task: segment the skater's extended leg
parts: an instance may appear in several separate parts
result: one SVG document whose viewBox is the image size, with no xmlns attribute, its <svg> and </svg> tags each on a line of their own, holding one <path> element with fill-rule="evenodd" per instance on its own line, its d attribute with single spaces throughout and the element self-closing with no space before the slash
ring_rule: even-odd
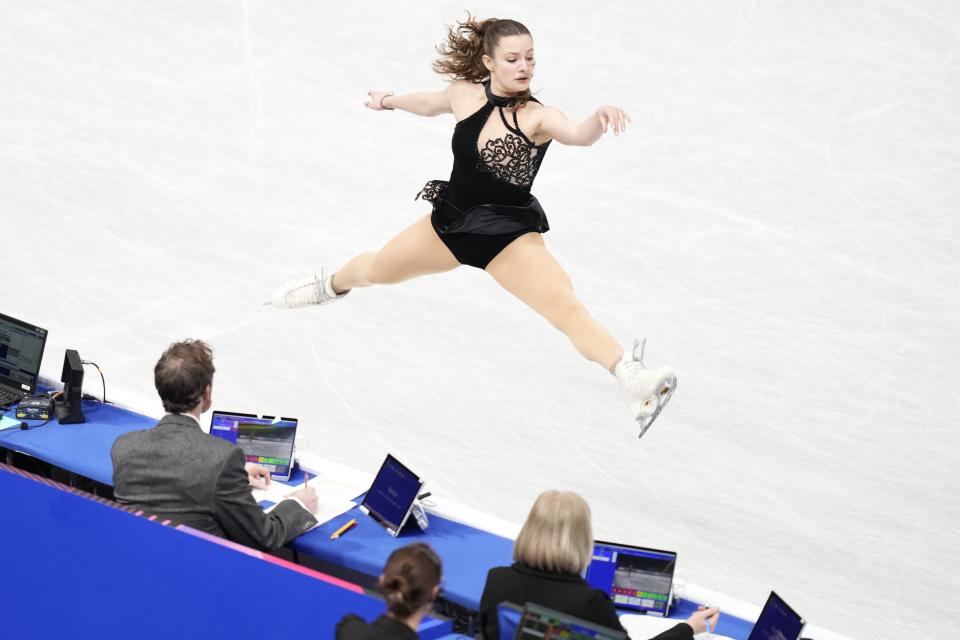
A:
<svg viewBox="0 0 960 640">
<path fill-rule="evenodd" d="M 489 263 L 486 270 L 504 287 L 566 334 L 579 352 L 587 358 L 604 366 L 615 375 L 622 394 L 643 436 L 669 400 L 676 386 L 676 376 L 667 368 L 649 369 L 644 366 L 635 348 L 633 353 L 626 355 L 614 339 L 590 314 L 574 294 L 570 278 L 545 247 L 542 237 L 534 232 L 517 238 Z"/>
<path fill-rule="evenodd" d="M 360 254 L 349 261 L 335 275 L 329 275 L 325 267 L 318 273 L 296 279 L 279 288 L 274 292 L 270 302 L 274 307 L 289 309 L 317 304 L 325 304 L 341 299 L 353 287 L 366 287 L 375 284 L 390 284 L 402 282 L 417 276 L 446 271 L 456 268 L 459 264 L 447 247 L 442 243 L 433 228 L 428 214 L 397 235 L 378 251 Z"/>
<path fill-rule="evenodd" d="M 612 371 L 623 354 L 623 349 L 598 321 L 592 317 L 582 302 L 575 296 L 570 278 L 545 246 L 540 234 L 530 233 L 517 238 L 490 262 L 486 269 L 503 287 L 545 318 L 555 327 L 564 333 L 582 355 Z"/>
<path fill-rule="evenodd" d="M 393 238 L 378 251 L 365 252 L 356 256 L 350 260 L 334 274 L 332 283 L 335 290 L 340 292 L 359 287 L 365 287 L 376 284 L 395 284 L 419 276 L 447 271 L 457 268 L 460 264 L 435 233 L 428 214 Z"/>
</svg>

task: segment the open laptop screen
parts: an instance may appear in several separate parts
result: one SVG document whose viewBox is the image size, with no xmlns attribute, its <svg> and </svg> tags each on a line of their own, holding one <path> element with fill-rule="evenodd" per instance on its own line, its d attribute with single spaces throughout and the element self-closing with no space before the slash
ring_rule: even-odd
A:
<svg viewBox="0 0 960 640">
<path fill-rule="evenodd" d="M 748 640 L 799 640 L 806 622 L 772 590 L 750 635 Z"/>
<path fill-rule="evenodd" d="M 591 563 L 587 568 L 586 582 L 608 594 L 616 607 L 644 613 L 666 616 L 668 612 L 673 578 L 677 556 L 675 552 L 658 550 L 600 541 L 596 541 Z"/>
<path fill-rule="evenodd" d="M 35 326 L 0 313 L 0 384 L 7 386 L 30 395 L 35 392 L 41 362 L 47 336 L 47 330 Z"/>
<path fill-rule="evenodd" d="M 272 477 L 279 479 L 289 479 L 292 471 L 294 442 L 296 434 L 297 420 L 292 418 L 275 418 L 271 416 L 260 417 L 250 414 L 214 411 L 211 420 L 210 435 L 225 439 L 238 445 L 243 451 L 247 462 L 257 463 L 269 470 Z"/>
</svg>

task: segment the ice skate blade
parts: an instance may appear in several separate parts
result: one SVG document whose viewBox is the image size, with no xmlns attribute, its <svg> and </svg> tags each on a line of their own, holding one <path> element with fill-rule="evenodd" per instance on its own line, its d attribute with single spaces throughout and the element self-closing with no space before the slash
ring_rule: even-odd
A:
<svg viewBox="0 0 960 640">
<path fill-rule="evenodd" d="M 637 439 L 642 438 L 652 425 L 672 396 L 676 388 L 677 384 L 676 376 L 670 376 L 664 382 L 657 394 L 657 406 L 651 414 L 637 416 L 636 421 L 641 429 Z"/>
</svg>

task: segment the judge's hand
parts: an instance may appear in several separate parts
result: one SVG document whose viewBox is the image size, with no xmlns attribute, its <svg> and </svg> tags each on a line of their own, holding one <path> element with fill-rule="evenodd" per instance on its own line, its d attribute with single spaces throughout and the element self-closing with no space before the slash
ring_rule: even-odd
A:
<svg viewBox="0 0 960 640">
<path fill-rule="evenodd" d="M 685 622 L 692 627 L 694 635 L 705 633 L 708 620 L 711 633 L 715 630 L 720 613 L 719 609 L 715 607 L 707 608 L 701 607 L 698 611 L 692 614 Z"/>
<path fill-rule="evenodd" d="M 271 479 L 270 472 L 264 467 L 255 463 L 248 462 L 244 465 L 248 475 L 249 485 L 255 489 L 266 489 L 270 484 Z"/>
<path fill-rule="evenodd" d="M 302 488 L 287 495 L 287 497 L 292 497 L 299 498 L 310 513 L 316 513 L 318 506 L 318 497 L 316 491 L 312 486 L 307 485 Z"/>
</svg>

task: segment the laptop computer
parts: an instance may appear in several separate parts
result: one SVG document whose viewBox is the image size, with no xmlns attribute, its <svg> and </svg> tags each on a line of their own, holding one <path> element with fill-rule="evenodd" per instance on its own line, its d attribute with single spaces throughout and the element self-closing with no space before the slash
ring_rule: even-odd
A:
<svg viewBox="0 0 960 640">
<path fill-rule="evenodd" d="M 8 406 L 35 394 L 42 357 L 48 332 L 34 325 L 0 313 L 0 406 Z"/>
<path fill-rule="evenodd" d="M 595 541 L 592 559 L 587 569 L 586 580 L 592 586 L 606 593 L 617 608 L 648 615 L 668 616 L 672 600 L 672 585 L 677 557 L 675 552 L 601 541 Z"/>
<path fill-rule="evenodd" d="M 514 638 L 520 640 L 626 640 L 628 636 L 625 632 L 601 626 L 576 617 L 559 612 L 533 603 L 529 603 L 524 607 Z"/>
<path fill-rule="evenodd" d="M 747 640 L 799 640 L 805 625 L 805 620 L 783 601 L 775 592 L 771 591 L 767 601 L 762 610 Z"/>
<path fill-rule="evenodd" d="M 211 417 L 210 435 L 224 439 L 238 445 L 243 451 L 247 462 L 259 464 L 269 470 L 272 478 L 279 480 L 289 480 L 294 466 L 294 446 L 298 421 L 294 418 L 278 418 L 245 413 L 214 411 Z"/>
</svg>

